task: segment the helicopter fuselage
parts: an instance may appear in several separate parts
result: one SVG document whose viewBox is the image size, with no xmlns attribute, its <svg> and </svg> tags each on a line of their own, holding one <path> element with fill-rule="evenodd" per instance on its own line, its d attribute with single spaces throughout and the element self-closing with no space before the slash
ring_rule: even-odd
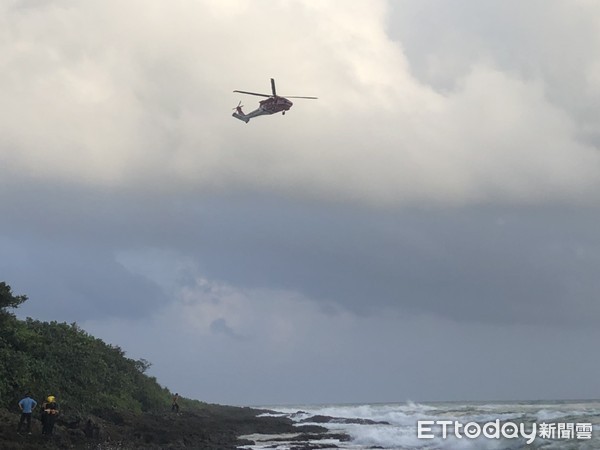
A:
<svg viewBox="0 0 600 450">
<path fill-rule="evenodd" d="M 271 77 L 271 87 L 272 95 L 238 90 L 232 91 L 244 94 L 265 97 L 267 98 L 261 101 L 260 100 L 258 109 L 246 114 L 242 110 L 241 101 L 235 109 L 235 111 L 232 116 L 247 123 L 251 118 L 263 115 L 270 115 L 281 112 L 283 114 L 291 108 L 293 103 L 287 98 L 276 95 L 275 82 Z M 287 96 L 293 98 L 316 99 L 316 97 Z"/>
<path fill-rule="evenodd" d="M 292 107 L 293 103 L 284 97 L 270 97 L 259 102 L 259 108 L 247 114 L 243 113 L 240 105 L 232 115 L 237 118 L 247 123 L 251 118 L 263 115 L 269 115 L 281 112 L 284 114 Z"/>
<path fill-rule="evenodd" d="M 264 111 L 263 115 L 264 114 L 272 114 L 280 112 L 284 112 L 288 110 L 292 107 L 293 103 L 287 99 L 283 97 L 271 97 L 266 99 L 259 102 L 259 109 Z"/>
</svg>

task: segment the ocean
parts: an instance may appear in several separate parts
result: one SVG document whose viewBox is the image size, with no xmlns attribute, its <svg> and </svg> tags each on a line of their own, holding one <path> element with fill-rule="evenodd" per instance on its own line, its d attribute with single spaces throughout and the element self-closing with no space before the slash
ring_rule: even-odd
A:
<svg viewBox="0 0 600 450">
<path fill-rule="evenodd" d="M 246 450 L 271 449 L 283 450 L 304 449 L 403 449 L 428 450 L 441 449 L 506 450 L 529 449 L 600 450 L 600 400 L 588 401 L 475 402 L 412 403 L 323 405 L 268 406 L 262 407 L 271 411 L 268 415 L 289 417 L 300 426 L 313 424 L 326 427 L 330 431 L 322 440 L 313 435 L 253 435 L 245 437 L 254 441 L 256 445 L 239 447 Z"/>
</svg>

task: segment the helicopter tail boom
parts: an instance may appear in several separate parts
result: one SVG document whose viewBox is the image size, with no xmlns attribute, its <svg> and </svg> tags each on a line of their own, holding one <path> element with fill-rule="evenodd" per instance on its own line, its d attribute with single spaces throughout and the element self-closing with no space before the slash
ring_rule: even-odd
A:
<svg viewBox="0 0 600 450">
<path fill-rule="evenodd" d="M 234 117 L 247 123 L 251 117 L 247 117 L 244 113 L 242 109 L 241 100 L 238 104 L 238 106 L 234 108 L 235 112 L 231 115 Z"/>
<path fill-rule="evenodd" d="M 235 112 L 231 115 L 234 117 L 245 122 L 246 123 L 248 123 L 250 119 L 244 114 L 242 113 Z"/>
<path fill-rule="evenodd" d="M 242 111 L 241 106 L 235 107 L 236 111 L 231 115 L 234 117 L 247 123 L 251 119 L 258 116 L 265 115 L 269 115 L 274 113 L 268 110 L 261 107 L 247 114 Z"/>
</svg>

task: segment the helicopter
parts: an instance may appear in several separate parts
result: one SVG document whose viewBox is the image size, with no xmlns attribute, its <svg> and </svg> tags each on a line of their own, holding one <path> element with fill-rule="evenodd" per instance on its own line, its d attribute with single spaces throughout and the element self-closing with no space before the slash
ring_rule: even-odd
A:
<svg viewBox="0 0 600 450">
<path fill-rule="evenodd" d="M 271 83 L 272 95 L 245 91 L 235 90 L 233 92 L 264 97 L 266 97 L 266 99 L 259 102 L 259 107 L 255 110 L 247 114 L 243 113 L 241 102 L 234 109 L 235 111 L 232 116 L 247 123 L 252 118 L 263 115 L 270 115 L 280 112 L 284 115 L 291 108 L 293 104 L 288 98 L 315 99 L 318 97 L 296 96 L 289 96 L 287 98 L 276 95 L 275 80 L 271 78 Z"/>
</svg>

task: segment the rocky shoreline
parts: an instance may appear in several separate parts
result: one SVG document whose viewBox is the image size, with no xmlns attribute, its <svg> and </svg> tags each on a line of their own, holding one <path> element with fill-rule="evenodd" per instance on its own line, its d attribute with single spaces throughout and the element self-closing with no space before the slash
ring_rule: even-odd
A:
<svg viewBox="0 0 600 450">
<path fill-rule="evenodd" d="M 313 449 L 317 447 L 302 443 L 311 438 L 317 439 L 327 437 L 327 429 L 317 425 L 305 425 L 295 426 L 291 419 L 283 417 L 259 416 L 266 411 L 257 409 L 214 405 L 207 405 L 202 408 L 177 413 L 165 412 L 134 414 L 119 412 L 112 410 L 96 411 L 94 415 L 83 417 L 72 416 L 65 414 L 58 419 L 54 431 L 54 435 L 48 438 L 41 435 L 41 424 L 37 416 L 33 419 L 31 434 L 16 432 L 19 415 L 5 410 L 0 411 L 0 448 L 19 450 L 25 449 L 30 450 L 42 448 L 53 449 L 92 449 L 96 450 L 131 449 L 188 449 L 223 450 L 232 449 L 255 444 L 247 437 L 254 435 L 274 435 L 293 434 L 298 436 L 296 449 Z M 340 440 L 345 437 L 336 435 Z"/>
</svg>

